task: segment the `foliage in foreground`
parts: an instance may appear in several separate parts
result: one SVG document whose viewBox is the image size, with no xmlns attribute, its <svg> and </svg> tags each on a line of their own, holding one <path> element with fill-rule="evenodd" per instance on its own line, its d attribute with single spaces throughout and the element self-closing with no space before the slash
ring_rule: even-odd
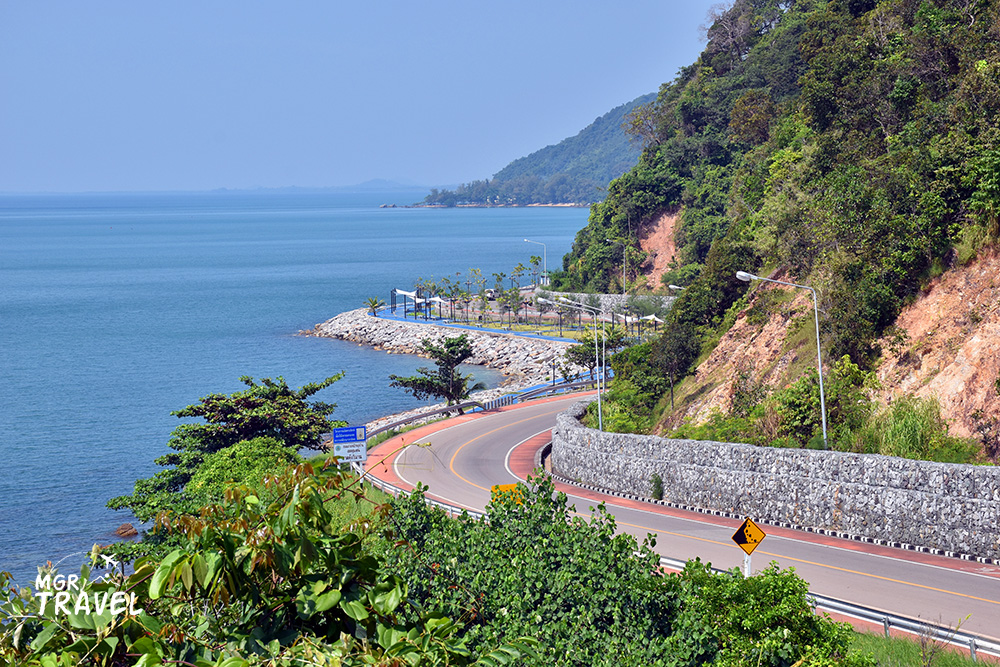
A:
<svg viewBox="0 0 1000 667">
<path fill-rule="evenodd" d="M 463 621 L 462 635 L 472 650 L 528 634 L 541 640 L 537 658 L 523 661 L 524 665 L 628 666 L 739 664 L 786 666 L 795 664 L 868 664 L 867 659 L 847 654 L 851 628 L 816 615 L 806 599 L 806 584 L 790 570 L 780 571 L 775 565 L 749 580 L 736 570 L 716 576 L 701 561 L 691 561 L 679 576 L 661 572 L 651 537 L 640 547 L 630 535 L 615 535 L 615 519 L 599 506 L 589 521 L 575 515 L 564 494 L 556 494 L 549 479 L 530 479 L 531 490 L 519 485 L 520 493 L 495 495 L 484 520 L 452 519 L 425 504 L 422 490 L 395 502 L 390 521 L 409 548 L 391 553 L 388 566 L 408 584 L 415 616 L 432 608 Z"/>
<path fill-rule="evenodd" d="M 44 603 L 29 590 L 10 587 L 7 575 L 0 575 L 0 665 L 22 666 L 187 664 L 199 667 L 265 665 L 467 665 L 474 661 L 457 624 L 436 610 L 416 615 L 408 608 L 406 583 L 362 549 L 363 534 L 342 529 L 324 505 L 328 500 L 361 493 L 335 467 L 317 471 L 305 463 L 267 482 L 276 500 L 268 503 L 246 488 L 229 490 L 222 504 L 204 508 L 200 516 L 160 517 L 162 527 L 183 537 L 183 545 L 162 559 L 144 558 L 135 563 L 135 574 L 94 581 L 85 566 L 73 595 L 99 596 L 117 590 L 135 594 L 142 609 L 134 613 L 84 613 L 78 608 L 67 614 L 59 610 L 51 598 Z M 533 654 L 531 639 L 515 639 L 501 646 L 483 648 L 477 665 L 499 665 Z"/>
<path fill-rule="evenodd" d="M 312 395 L 336 382 L 343 374 L 339 374 L 292 390 L 281 376 L 275 380 L 264 378 L 258 384 L 248 376 L 239 378 L 249 389 L 228 394 L 210 394 L 196 403 L 171 414 L 182 418 L 201 417 L 203 423 L 183 423 L 172 432 L 168 445 L 177 452 L 157 458 L 154 462 L 167 468 L 149 478 L 137 480 L 132 494 L 113 498 L 106 504 L 113 509 L 128 509 L 142 522 L 152 521 L 160 512 L 197 515 L 201 507 L 221 502 L 226 485 L 246 485 L 256 488 L 264 500 L 272 500 L 260 484 L 267 474 L 280 471 L 301 460 L 297 452 L 303 448 L 319 448 L 322 434 L 344 423 L 330 420 L 335 404 L 307 400 Z M 118 542 L 109 549 L 119 560 L 130 562 L 145 556 L 163 556 L 179 544 L 178 536 L 162 533 L 145 534 L 140 542 Z"/>
</svg>

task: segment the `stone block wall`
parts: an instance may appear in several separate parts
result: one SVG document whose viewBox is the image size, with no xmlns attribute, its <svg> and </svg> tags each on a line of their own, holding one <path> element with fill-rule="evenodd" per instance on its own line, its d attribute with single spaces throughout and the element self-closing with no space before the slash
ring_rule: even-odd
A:
<svg viewBox="0 0 1000 667">
<path fill-rule="evenodd" d="M 661 475 L 666 502 L 730 512 L 770 522 L 818 528 L 985 558 L 1000 559 L 1000 468 L 919 461 L 882 456 L 660 438 L 656 436 L 604 433 L 585 427 L 578 421 L 587 404 L 582 402 L 559 416 L 553 434 L 551 461 L 553 470 L 569 479 L 617 491 L 649 497 L 653 473 Z"/>
</svg>

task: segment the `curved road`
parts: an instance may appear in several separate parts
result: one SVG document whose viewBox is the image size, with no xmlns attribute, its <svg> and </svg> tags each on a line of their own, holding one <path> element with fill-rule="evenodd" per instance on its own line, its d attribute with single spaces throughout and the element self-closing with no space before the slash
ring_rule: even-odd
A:
<svg viewBox="0 0 1000 667">
<path fill-rule="evenodd" d="M 753 553 L 753 570 L 758 571 L 774 560 L 783 568 L 794 567 L 815 593 L 928 622 L 954 626 L 961 621 L 964 630 L 1000 641 L 1000 567 L 865 544 L 761 525 L 768 536 Z M 369 465 L 389 455 L 384 464 L 375 466 L 371 474 L 408 489 L 420 481 L 429 486 L 428 496 L 459 507 L 482 510 L 490 498 L 490 486 L 521 481 L 532 471 L 534 452 L 547 442 L 557 414 L 581 397 L 577 395 L 570 398 L 551 399 L 486 414 L 469 415 L 419 428 L 384 443 L 369 454 Z M 656 551 L 662 555 L 683 560 L 696 557 L 724 569 L 743 566 L 743 552 L 730 540 L 740 521 L 676 510 L 556 484 L 582 511 L 604 501 L 621 531 L 631 533 L 641 541 L 649 532 L 657 535 Z M 430 447 L 407 447 L 395 455 L 389 453 L 414 442 L 430 443 Z"/>
</svg>

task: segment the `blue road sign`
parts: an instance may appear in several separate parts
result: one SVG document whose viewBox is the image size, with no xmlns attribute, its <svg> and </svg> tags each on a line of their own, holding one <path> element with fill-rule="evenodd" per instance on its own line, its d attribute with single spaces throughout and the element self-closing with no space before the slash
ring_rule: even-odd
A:
<svg viewBox="0 0 1000 667">
<path fill-rule="evenodd" d="M 334 454 L 344 462 L 363 462 L 367 461 L 366 426 L 350 426 L 333 429 Z"/>
<path fill-rule="evenodd" d="M 366 441 L 366 426 L 348 426 L 334 429 L 333 434 L 333 439 L 334 443 L 362 442 Z"/>
</svg>

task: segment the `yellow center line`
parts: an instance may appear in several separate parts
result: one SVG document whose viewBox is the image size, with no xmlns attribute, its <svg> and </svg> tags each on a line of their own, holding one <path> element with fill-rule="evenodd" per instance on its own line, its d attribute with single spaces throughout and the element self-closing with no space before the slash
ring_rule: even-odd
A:
<svg viewBox="0 0 1000 667">
<path fill-rule="evenodd" d="M 1000 605 L 1000 601 L 989 599 L 916 583 L 886 577 L 826 564 L 763 551 L 754 552 L 799 563 L 902 585 L 993 604 Z M 485 491 L 492 491 L 467 479 L 455 470 L 455 461 L 459 454 L 466 446 L 504 429 L 535 419 L 557 413 L 562 410 L 554 411 L 537 415 L 496 428 L 462 444 L 454 453 L 449 462 L 449 468 L 454 475 L 468 484 Z M 619 526 L 627 526 L 659 535 L 666 535 L 728 547 L 730 543 L 668 531 L 658 531 L 648 527 L 615 520 Z M 581 513 L 575 513 L 582 517 L 586 517 Z M 611 502 L 611 508 L 616 506 Z"/>
<path fill-rule="evenodd" d="M 925 585 L 858 571 L 827 564 L 815 562 L 760 550 L 756 550 L 754 554 L 761 554 L 814 566 L 903 585 L 956 596 L 969 599 L 1000 605 L 1000 601 L 989 599 Z M 729 543 L 667 531 L 657 531 L 647 527 L 615 520 L 617 524 L 635 528 L 659 535 L 666 535 L 699 541 L 722 546 L 729 546 Z"/>
<path fill-rule="evenodd" d="M 563 411 L 559 409 L 549 412 L 543 413 L 501 426 L 474 438 L 462 444 L 454 453 L 449 462 L 449 468 L 454 475 L 463 481 L 470 485 L 491 493 L 491 489 L 479 485 L 467 479 L 456 471 L 455 466 L 455 460 L 462 450 L 468 445 L 504 429 L 535 419 L 548 416 Z"/>
</svg>

